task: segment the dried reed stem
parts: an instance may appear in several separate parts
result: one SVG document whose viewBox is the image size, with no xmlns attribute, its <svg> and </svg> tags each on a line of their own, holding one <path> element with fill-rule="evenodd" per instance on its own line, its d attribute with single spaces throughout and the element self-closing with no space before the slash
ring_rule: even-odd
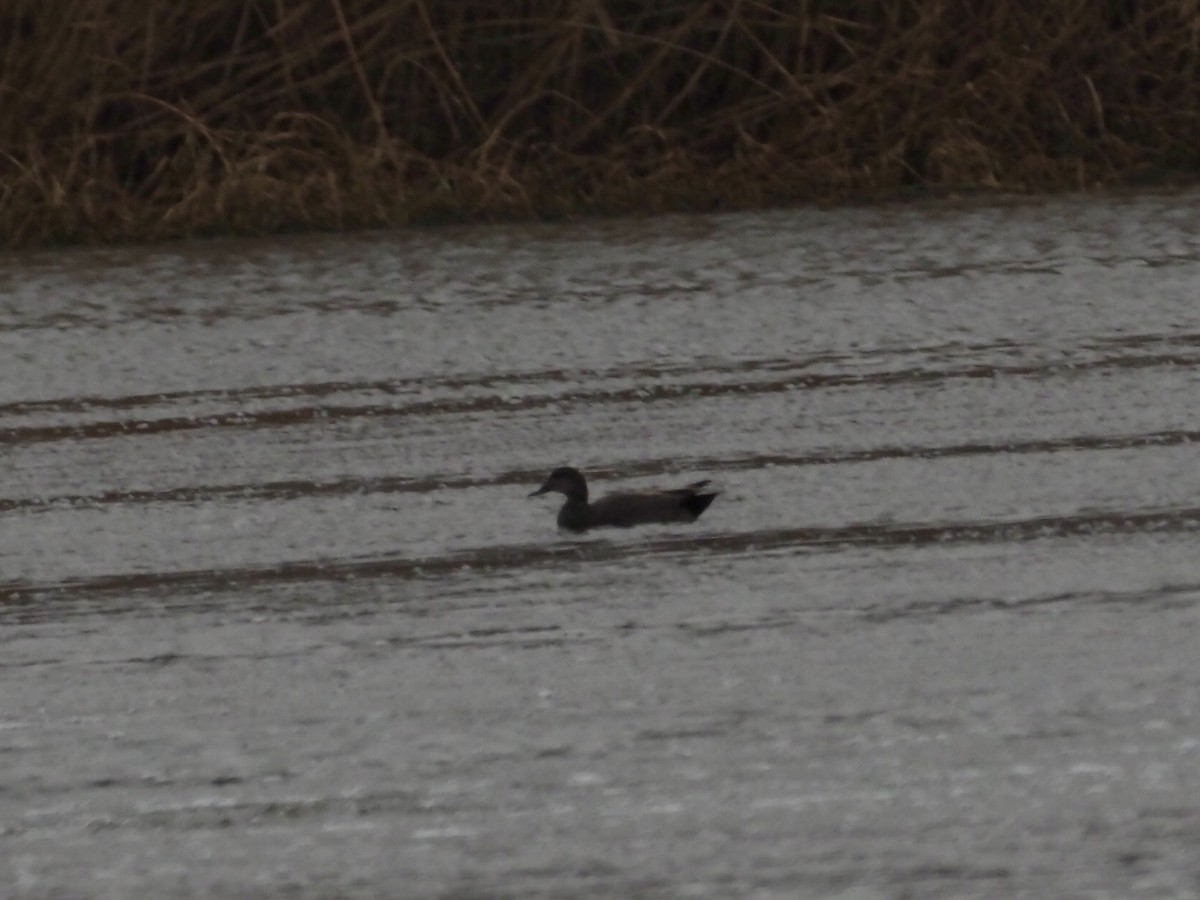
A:
<svg viewBox="0 0 1200 900">
<path fill-rule="evenodd" d="M 1200 0 L 1145 0 L 1138 2 L 974 0 L 661 0 L 655 4 L 600 0 L 211 0 L 182 4 L 111 3 L 104 0 L 9 0 L 0 7 L 0 239 L 9 244 L 56 240 L 113 240 L 294 227 L 352 227 L 423 219 L 554 214 L 582 210 L 732 207 L 894 190 L 899 187 L 1045 189 L 1127 180 L 1158 171 L 1196 173 L 1200 161 Z"/>
</svg>

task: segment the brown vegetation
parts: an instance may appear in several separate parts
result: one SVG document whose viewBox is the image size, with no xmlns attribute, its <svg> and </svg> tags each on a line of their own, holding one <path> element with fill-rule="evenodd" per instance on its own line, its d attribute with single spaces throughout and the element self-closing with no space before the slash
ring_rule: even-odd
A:
<svg viewBox="0 0 1200 900">
<path fill-rule="evenodd" d="M 1200 0 L 332 0 L 199 0 L 147 3 L 130 0 L 6 0 L 0 7 L 0 238 L 9 243 L 51 240 L 104 240 L 309 227 L 338 228 L 441 218 L 560 214 L 568 211 L 728 207 L 862 194 L 909 185 L 1043 189 L 1116 182 L 1149 171 L 1200 171 Z"/>
</svg>

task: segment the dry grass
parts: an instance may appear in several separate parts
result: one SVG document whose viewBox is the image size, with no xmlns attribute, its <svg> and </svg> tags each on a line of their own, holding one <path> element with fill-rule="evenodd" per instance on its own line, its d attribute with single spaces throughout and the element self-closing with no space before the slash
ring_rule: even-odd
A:
<svg viewBox="0 0 1200 900">
<path fill-rule="evenodd" d="M 7 0 L 0 8 L 0 238 L 9 244 L 61 240 L 115 240 L 312 227 L 342 228 L 429 219 L 556 215 L 573 211 L 732 207 L 887 191 L 904 186 L 1054 189 L 1117 182 L 1161 170 L 1200 170 L 1200 0 L 659 0 L 210 0 L 152 4 L 118 0 Z"/>
</svg>

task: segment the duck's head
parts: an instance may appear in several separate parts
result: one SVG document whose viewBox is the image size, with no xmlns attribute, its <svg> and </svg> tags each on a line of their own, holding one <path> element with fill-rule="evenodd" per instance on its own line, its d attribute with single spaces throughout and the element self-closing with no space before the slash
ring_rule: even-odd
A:
<svg viewBox="0 0 1200 900">
<path fill-rule="evenodd" d="M 570 467 L 560 467 L 554 469 L 540 488 L 530 494 L 530 497 L 542 495 L 551 492 L 558 492 L 563 494 L 569 499 L 586 501 L 588 492 L 585 478 L 577 469 Z"/>
</svg>

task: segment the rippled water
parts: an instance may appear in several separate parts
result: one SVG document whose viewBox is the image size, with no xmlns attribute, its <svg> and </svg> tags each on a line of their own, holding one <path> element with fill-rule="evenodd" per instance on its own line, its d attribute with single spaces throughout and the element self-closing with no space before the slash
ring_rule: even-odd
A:
<svg viewBox="0 0 1200 900">
<path fill-rule="evenodd" d="M 0 620 L 6 699 L 1 707 L 0 880 L 18 897 L 132 896 L 463 897 L 1195 897 L 1200 895 L 1200 552 L 1200 420 L 1200 194 L 1032 201 L 988 206 L 915 205 L 8 255 L 0 265 Z M 596 488 L 716 479 L 724 493 L 695 525 L 557 534 L 553 500 L 525 498 L 554 465 L 580 466 Z"/>
</svg>

